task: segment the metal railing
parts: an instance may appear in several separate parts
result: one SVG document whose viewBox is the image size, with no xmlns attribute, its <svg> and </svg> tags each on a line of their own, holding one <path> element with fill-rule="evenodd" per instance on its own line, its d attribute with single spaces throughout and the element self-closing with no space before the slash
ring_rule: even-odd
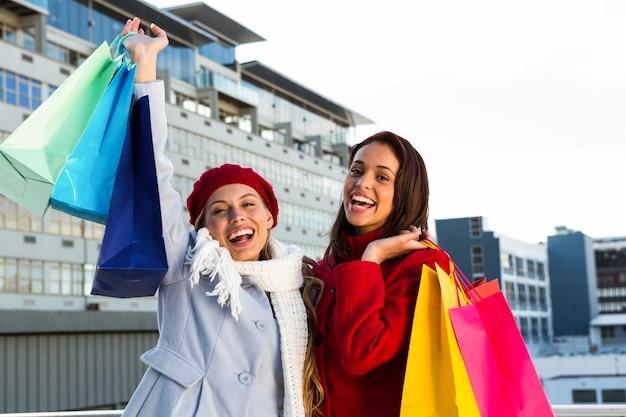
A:
<svg viewBox="0 0 626 417">
<path fill-rule="evenodd" d="M 553 409 L 557 417 L 574 416 L 593 416 L 597 417 L 614 416 L 619 416 L 626 417 L 626 404 L 617 404 L 613 405 L 605 404 L 593 404 L 585 405 L 576 404 L 572 405 L 553 405 Z M 56 412 L 17 413 L 0 414 L 0 417 L 119 417 L 123 410 L 99 410 L 95 411 L 78 411 Z"/>
</svg>

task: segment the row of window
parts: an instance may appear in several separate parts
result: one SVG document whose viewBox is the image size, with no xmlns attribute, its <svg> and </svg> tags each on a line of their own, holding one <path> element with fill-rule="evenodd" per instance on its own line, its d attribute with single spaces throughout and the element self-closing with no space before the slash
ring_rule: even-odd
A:
<svg viewBox="0 0 626 417">
<path fill-rule="evenodd" d="M 599 313 L 622 313 L 626 312 L 626 301 L 610 301 L 608 302 L 599 302 Z"/>
<path fill-rule="evenodd" d="M 42 82 L 29 78 L 4 69 L 0 68 L 0 101 L 26 108 L 34 110 L 43 102 L 42 90 Z M 49 94 L 54 91 L 54 87 L 49 87 Z"/>
<path fill-rule="evenodd" d="M 620 286 L 618 287 L 626 288 L 626 271 L 622 272 L 605 274 L 598 274 L 597 279 L 597 285 L 599 289 L 610 287 L 615 287 Z M 596 264 L 597 268 L 599 266 Z"/>
<path fill-rule="evenodd" d="M 0 292 L 9 293 L 62 295 L 71 295 L 80 296 L 89 294 L 95 266 L 55 261 L 46 261 L 0 257 Z"/>
<path fill-rule="evenodd" d="M 83 63 L 89 56 L 85 55 L 61 45 L 48 41 L 47 44 L 46 55 L 50 58 L 57 61 L 77 67 Z"/>
<path fill-rule="evenodd" d="M 626 267 L 626 247 L 622 248 L 599 250 L 595 250 L 596 264 L 597 268 L 624 267 Z"/>
<path fill-rule="evenodd" d="M 24 48 L 32 51 L 35 47 L 35 31 L 33 26 L 30 26 L 21 30 L 5 22 L 0 22 L 0 39 L 7 42 L 18 45 L 22 46 Z"/>
<path fill-rule="evenodd" d="M 341 196 L 343 185 L 341 181 L 332 179 L 322 175 L 315 174 L 307 170 L 290 164 L 282 163 L 276 160 L 212 139 L 175 127 L 170 127 L 167 145 L 167 151 L 186 157 L 202 160 L 211 166 L 217 166 L 223 163 L 236 163 L 246 166 L 253 167 L 272 184 L 280 184 L 288 187 L 296 187 L 305 191 L 322 195 L 331 198 L 333 202 Z M 191 191 L 193 183 L 189 188 L 182 191 L 182 196 Z"/>
<path fill-rule="evenodd" d="M 622 298 L 626 299 L 626 286 L 604 287 L 599 286 L 597 290 L 597 294 L 599 299 L 606 298 Z"/>
<path fill-rule="evenodd" d="M 29 232 L 42 233 L 72 237 L 101 240 L 104 233 L 104 226 L 97 223 L 89 222 L 53 209 L 49 209 L 43 217 L 37 216 L 4 196 L 0 195 L 0 229 L 16 230 Z"/>
<path fill-rule="evenodd" d="M 512 309 L 527 309 L 544 311 L 548 311 L 548 296 L 546 288 L 541 286 L 528 285 L 522 282 L 512 282 L 508 281 L 504 283 L 504 295 Z"/>
<path fill-rule="evenodd" d="M 572 403 L 598 403 L 598 397 L 602 399 L 602 403 L 626 403 L 626 389 L 601 389 L 599 397 L 598 395 L 598 391 L 594 389 L 574 389 L 572 392 Z"/>
<path fill-rule="evenodd" d="M 545 263 L 531 259 L 524 260 L 524 258 L 505 253 L 501 253 L 501 262 L 504 273 L 511 274 L 515 274 L 516 276 L 525 277 L 533 279 L 545 280 L 546 278 Z"/>
<path fill-rule="evenodd" d="M 523 317 L 518 317 L 519 329 L 525 341 L 535 343 L 548 343 L 551 339 L 549 324 L 547 317 L 529 317 L 521 316 Z"/>
<path fill-rule="evenodd" d="M 615 339 L 626 340 L 626 326 L 602 326 L 601 329 L 601 335 L 602 339 Z"/>
</svg>

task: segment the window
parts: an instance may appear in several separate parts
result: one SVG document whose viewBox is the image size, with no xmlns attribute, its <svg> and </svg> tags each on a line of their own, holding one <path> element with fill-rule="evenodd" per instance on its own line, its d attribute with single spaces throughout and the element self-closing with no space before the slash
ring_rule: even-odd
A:
<svg viewBox="0 0 626 417">
<path fill-rule="evenodd" d="M 483 250 L 482 246 L 475 245 L 471 247 L 472 272 L 472 276 L 481 278 L 485 276 L 484 267 L 484 261 Z"/>
<path fill-rule="evenodd" d="M 615 328 L 611 326 L 607 326 L 609 327 L 602 327 L 601 330 L 601 336 L 603 339 L 607 338 L 607 339 L 611 338 L 615 338 Z"/>
<path fill-rule="evenodd" d="M 596 403 L 597 399 L 596 390 L 572 390 L 572 397 L 573 403 Z"/>
<path fill-rule="evenodd" d="M 501 256 L 501 260 L 503 271 L 504 272 L 510 274 L 514 273 L 513 272 L 513 256 L 510 254 L 502 253 Z"/>
<path fill-rule="evenodd" d="M 537 299 L 537 287 L 531 285 L 530 284 L 528 288 L 529 300 L 530 308 L 534 310 L 538 310 Z"/>
<path fill-rule="evenodd" d="M 520 257 L 516 257 L 515 259 L 516 275 L 519 276 L 525 276 L 524 271 L 524 260 Z"/>
<path fill-rule="evenodd" d="M 539 306 L 542 311 L 547 311 L 547 296 L 546 289 L 543 287 L 539 287 Z"/>
<path fill-rule="evenodd" d="M 626 390 L 622 389 L 602 389 L 602 403 L 622 403 L 626 402 Z"/>
<path fill-rule="evenodd" d="M 36 33 L 34 26 L 30 26 L 26 28 L 25 28 L 23 32 L 23 47 L 26 49 L 33 51 L 35 50 L 36 38 L 35 32 Z"/>
<path fill-rule="evenodd" d="M 517 285 L 517 289 L 520 306 L 520 308 L 524 309 L 527 307 L 527 303 L 526 286 L 522 283 L 518 283 Z"/>
<path fill-rule="evenodd" d="M 0 69 L 0 101 L 4 101 L 9 104 L 17 105 L 31 109 L 35 109 L 42 103 L 42 85 L 40 81 L 34 80 L 12 72 Z"/>
<path fill-rule="evenodd" d="M 19 75 L 18 78 L 18 105 L 22 107 L 29 108 L 29 78 Z"/>
<path fill-rule="evenodd" d="M 4 89 L 5 94 L 4 97 L 4 101 L 9 104 L 17 104 L 17 85 L 16 74 L 9 71 L 4 72 L 5 77 L 4 81 L 5 81 Z"/>
<path fill-rule="evenodd" d="M 539 337 L 539 333 L 540 331 L 539 326 L 539 322 L 538 318 L 534 317 L 532 317 L 530 322 L 531 334 L 534 341 L 537 341 Z"/>
<path fill-rule="evenodd" d="M 541 262 L 537 262 L 536 265 L 536 272 L 537 278 L 541 280 L 545 280 L 545 267 L 543 263 Z"/>
<path fill-rule="evenodd" d="M 527 341 L 529 336 L 529 327 L 528 318 L 526 317 L 521 317 L 520 320 L 520 331 L 523 338 Z"/>
<path fill-rule="evenodd" d="M 473 237 L 480 237 L 482 234 L 482 222 L 480 217 L 472 217 L 474 218 L 470 218 L 470 236 Z"/>
<path fill-rule="evenodd" d="M 516 308 L 517 304 L 515 294 L 515 288 L 514 283 L 510 282 L 505 282 L 504 293 L 506 299 L 511 307 L 512 308 Z"/>
<path fill-rule="evenodd" d="M 528 259 L 526 262 L 527 276 L 530 278 L 536 278 L 535 261 L 533 260 Z"/>
<path fill-rule="evenodd" d="M 550 337 L 549 330 L 548 322 L 547 318 L 543 317 L 545 318 L 541 318 L 541 334 L 544 341 L 549 341 L 549 335 Z"/>
<path fill-rule="evenodd" d="M 0 39 L 15 44 L 16 42 L 16 28 L 12 26 L 7 25 L 6 23 L 0 22 Z"/>
</svg>

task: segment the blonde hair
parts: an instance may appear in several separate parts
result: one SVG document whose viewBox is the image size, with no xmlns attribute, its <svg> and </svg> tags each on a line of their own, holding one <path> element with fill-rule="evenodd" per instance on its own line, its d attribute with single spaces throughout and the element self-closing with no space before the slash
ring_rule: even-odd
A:
<svg viewBox="0 0 626 417">
<path fill-rule="evenodd" d="M 314 338 L 317 326 L 317 314 L 316 310 L 323 288 L 323 283 L 320 279 L 307 275 L 303 275 L 304 281 L 302 291 L 302 295 L 307 313 L 308 335 L 308 340 L 304 367 L 303 382 L 303 389 L 305 412 L 307 417 L 321 416 L 322 414 L 319 408 L 324 400 L 324 393 L 316 362 Z"/>
</svg>

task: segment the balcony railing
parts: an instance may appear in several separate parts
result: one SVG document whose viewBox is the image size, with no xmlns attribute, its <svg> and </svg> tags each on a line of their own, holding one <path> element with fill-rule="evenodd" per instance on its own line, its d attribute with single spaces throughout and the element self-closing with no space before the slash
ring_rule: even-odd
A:
<svg viewBox="0 0 626 417">
<path fill-rule="evenodd" d="M 626 404 L 593 404 L 585 405 L 575 404 L 573 405 L 553 405 L 553 409 L 557 417 L 574 416 L 593 416 L 597 417 L 612 416 L 619 416 L 626 417 Z M 0 417 L 118 417 L 122 414 L 122 410 L 111 410 L 107 411 L 97 411 L 55 412 L 27 413 L 18 413 L 0 414 Z"/>
</svg>

